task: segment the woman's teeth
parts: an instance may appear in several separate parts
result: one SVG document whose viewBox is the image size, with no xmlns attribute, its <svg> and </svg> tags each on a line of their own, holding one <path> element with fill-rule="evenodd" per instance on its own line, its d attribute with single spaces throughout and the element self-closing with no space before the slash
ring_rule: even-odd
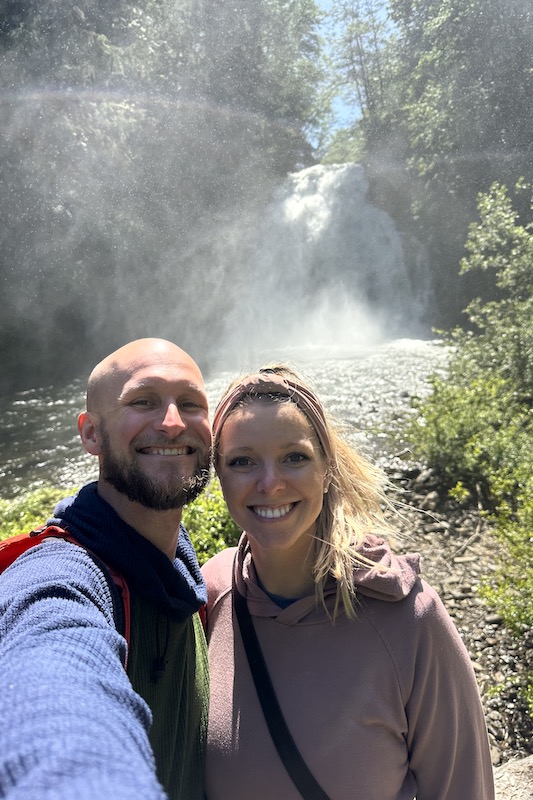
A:
<svg viewBox="0 0 533 800">
<path fill-rule="evenodd" d="M 277 507 L 253 507 L 253 511 L 259 516 L 266 519 L 270 519 L 279 518 L 284 516 L 290 512 L 294 505 L 295 504 L 288 504 L 283 506 Z"/>
</svg>

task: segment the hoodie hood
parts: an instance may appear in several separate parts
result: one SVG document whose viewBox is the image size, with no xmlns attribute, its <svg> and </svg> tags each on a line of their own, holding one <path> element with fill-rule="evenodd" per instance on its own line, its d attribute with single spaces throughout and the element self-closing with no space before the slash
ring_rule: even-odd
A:
<svg viewBox="0 0 533 800">
<path fill-rule="evenodd" d="M 420 572 L 420 556 L 416 552 L 398 556 L 392 552 L 388 543 L 381 538 L 373 535 L 368 535 L 357 551 L 376 565 L 371 567 L 361 567 L 355 570 L 355 585 L 358 593 L 368 597 L 388 602 L 396 602 L 408 596 L 418 579 Z"/>
<path fill-rule="evenodd" d="M 185 527 L 181 524 L 175 561 L 171 562 L 165 554 L 123 521 L 109 504 L 97 494 L 97 482 L 85 485 L 76 495 L 63 499 L 54 510 L 54 517 L 47 523 L 58 525 L 70 531 L 80 543 L 100 558 L 105 563 L 117 569 L 127 581 L 130 588 L 146 598 L 179 621 L 184 621 L 206 602 L 206 589 L 191 541 Z"/>
<path fill-rule="evenodd" d="M 386 541 L 374 535 L 368 535 L 357 549 L 359 554 L 372 562 L 375 566 L 361 567 L 354 570 L 354 581 L 357 595 L 367 597 L 386 602 L 398 602 L 407 597 L 419 580 L 420 566 L 420 554 L 395 555 Z M 278 621 L 287 624 L 295 624 L 311 614 L 316 618 L 317 604 L 314 594 L 299 599 L 283 610 L 262 590 L 253 562 L 247 536 L 243 533 L 237 553 L 236 576 L 237 589 L 247 597 L 251 613 L 257 616 L 276 617 Z M 335 583 L 332 578 L 326 585 L 324 595 L 328 611 L 333 612 L 336 589 Z M 319 613 L 316 621 L 321 622 L 323 616 Z"/>
</svg>

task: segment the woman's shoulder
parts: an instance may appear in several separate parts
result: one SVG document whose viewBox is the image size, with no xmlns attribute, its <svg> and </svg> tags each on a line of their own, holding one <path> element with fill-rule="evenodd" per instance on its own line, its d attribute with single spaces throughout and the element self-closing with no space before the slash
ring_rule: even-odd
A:
<svg viewBox="0 0 533 800">
<path fill-rule="evenodd" d="M 405 654 L 407 649 L 413 653 L 420 652 L 420 648 L 427 650 L 439 650 L 459 641 L 459 634 L 438 592 L 424 580 L 418 577 L 408 594 L 402 599 L 396 602 L 385 602 L 374 597 L 362 597 L 359 607 L 359 611 L 375 629 L 392 652 L 398 651 Z"/>
<path fill-rule="evenodd" d="M 224 607 L 223 598 L 231 596 L 232 576 L 234 562 L 237 549 L 238 548 L 234 547 L 225 549 L 208 560 L 202 567 L 202 573 L 206 584 L 208 597 L 207 606 L 207 616 L 209 622 L 215 609 L 215 607 Z"/>
<path fill-rule="evenodd" d="M 202 572 L 208 591 L 209 599 L 208 603 L 212 604 L 217 597 L 222 593 L 231 588 L 232 571 L 237 547 L 231 547 L 220 552 L 207 561 L 202 567 Z"/>
</svg>

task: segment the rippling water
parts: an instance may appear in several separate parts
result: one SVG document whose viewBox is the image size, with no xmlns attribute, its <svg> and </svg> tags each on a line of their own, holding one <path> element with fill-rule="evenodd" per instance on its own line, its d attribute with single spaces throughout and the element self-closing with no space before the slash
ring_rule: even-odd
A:
<svg viewBox="0 0 533 800">
<path fill-rule="evenodd" d="M 378 461 L 391 454 L 391 435 L 399 430 L 401 416 L 410 409 L 412 397 L 425 395 L 428 391 L 427 375 L 445 370 L 447 355 L 446 349 L 438 342 L 402 339 L 375 346 L 348 351 L 305 348 L 289 354 L 285 350 L 281 357 L 299 368 L 312 383 L 332 414 L 349 425 L 358 444 L 366 453 Z M 0 411 L 2 420 L 0 462 L 0 497 L 9 498 L 21 491 L 46 482 L 67 488 L 79 485 L 97 476 L 97 460 L 85 453 L 78 438 L 76 423 L 78 413 L 84 406 L 85 385 L 78 381 L 64 387 L 51 387 L 34 389 L 0 400 Z M 211 409 L 235 373 L 227 372 L 212 376 L 206 383 Z"/>
</svg>

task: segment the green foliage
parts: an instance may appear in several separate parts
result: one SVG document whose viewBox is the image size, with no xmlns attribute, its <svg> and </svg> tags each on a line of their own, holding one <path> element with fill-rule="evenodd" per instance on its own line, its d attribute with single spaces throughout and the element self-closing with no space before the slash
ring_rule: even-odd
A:
<svg viewBox="0 0 533 800">
<path fill-rule="evenodd" d="M 508 556 L 493 581 L 485 583 L 480 590 L 480 595 L 500 612 L 507 627 L 518 635 L 531 629 L 533 617 L 533 565 L 532 558 L 533 540 L 530 534 L 526 536 L 524 529 L 517 526 L 510 526 L 508 530 L 500 528 L 500 532 L 508 545 Z"/>
<path fill-rule="evenodd" d="M 329 14 L 333 34 L 331 39 L 332 59 L 337 87 L 347 100 L 355 101 L 354 105 L 360 109 L 364 115 L 371 115 L 383 105 L 389 80 L 391 63 L 387 56 L 392 34 L 384 0 L 336 0 Z"/>
<path fill-rule="evenodd" d="M 475 198 L 476 182 L 483 174 L 518 178 L 515 170 L 521 159 L 527 163 L 530 137 L 528 120 L 533 112 L 531 85 L 533 79 L 531 41 L 533 19 L 529 10 L 520 3 L 509 4 L 503 0 L 448 0 L 436 2 L 410 2 L 391 0 L 390 5 L 393 18 L 398 26 L 401 45 L 399 56 L 406 78 L 401 89 L 404 101 L 406 129 L 410 135 L 412 164 L 419 174 L 448 183 L 448 189 L 462 190 L 466 181 L 471 181 L 472 198 Z M 505 151 L 515 156 L 507 160 L 502 157 Z M 525 77 L 523 81 L 516 81 L 517 74 Z"/>
<path fill-rule="evenodd" d="M 448 495 L 451 499 L 458 503 L 459 505 L 464 506 L 470 505 L 472 501 L 472 495 L 469 489 L 464 485 L 462 481 L 457 481 L 457 483 L 449 490 Z"/>
<path fill-rule="evenodd" d="M 51 486 L 43 486 L 43 487 L 29 492 L 23 493 L 10 500 L 0 498 L 0 540 L 15 535 L 27 532 L 44 523 L 51 515 L 54 507 L 60 499 L 71 492 Z"/>
<path fill-rule="evenodd" d="M 231 547 L 238 543 L 241 532 L 229 515 L 218 480 L 213 478 L 205 492 L 192 503 L 184 509 L 183 521 L 192 539 L 200 564 L 204 563 L 213 555 L 226 547 Z"/>
<path fill-rule="evenodd" d="M 504 561 L 499 567 L 498 571 L 492 579 L 486 579 L 480 588 L 479 593 L 487 602 L 501 614 L 505 624 L 518 638 L 524 635 L 529 637 L 533 623 L 533 480 L 530 471 L 528 483 L 522 486 L 516 514 L 506 514 L 496 516 L 497 532 L 505 547 Z M 527 677 L 526 687 L 520 687 L 531 716 L 533 717 L 533 673 Z"/>
<path fill-rule="evenodd" d="M 477 370 L 474 376 L 463 373 L 453 359 L 446 379 L 436 378 L 432 381 L 432 393 L 429 399 L 416 403 L 418 415 L 408 426 L 408 437 L 416 442 L 417 450 L 435 469 L 448 488 L 455 486 L 459 480 L 465 488 L 475 492 L 476 484 L 481 485 L 485 497 L 496 503 L 503 502 L 506 495 L 515 491 L 511 483 L 502 476 L 511 474 L 523 456 L 524 447 L 531 435 L 531 423 L 528 418 L 528 412 L 517 400 L 514 387 L 502 378 L 489 372 L 482 374 Z"/>
<path fill-rule="evenodd" d="M 495 299 L 474 299 L 466 309 L 467 316 L 481 332 L 481 336 L 464 345 L 469 356 L 475 355 L 478 365 L 485 369 L 496 370 L 515 387 L 524 400 L 533 398 L 533 292 L 533 223 L 520 224 L 507 188 L 495 182 L 486 194 L 478 195 L 480 223 L 471 223 L 466 247 L 468 254 L 461 262 L 461 273 L 490 271 L 494 275 Z M 527 187 L 519 182 L 515 192 L 519 198 Z"/>
<path fill-rule="evenodd" d="M 533 16 L 530 3 L 499 0 L 340 0 L 332 4 L 333 30 L 330 37 L 332 51 L 330 85 L 344 98 L 343 115 L 353 126 L 357 120 L 365 142 L 358 150 L 369 169 L 372 187 L 378 184 L 379 204 L 426 246 L 432 263 L 438 326 L 455 324 L 469 296 L 491 285 L 486 272 L 477 272 L 475 283 L 466 272 L 461 280 L 455 268 L 463 254 L 468 222 L 475 216 L 477 192 L 486 191 L 495 180 L 510 186 L 522 176 L 532 181 L 531 120 L 533 113 Z"/>
<path fill-rule="evenodd" d="M 478 333 L 455 330 L 448 339 L 454 349 L 447 377 L 434 379 L 431 396 L 417 405 L 418 417 L 410 423 L 408 433 L 417 450 L 437 471 L 455 499 L 466 499 L 467 493 L 482 498 L 504 548 L 504 561 L 494 577 L 486 579 L 482 594 L 501 614 L 507 626 L 519 636 L 533 627 L 533 320 L 533 227 L 531 223 L 519 224 L 506 188 L 495 183 L 487 193 L 478 197 L 480 222 L 470 225 L 466 256 L 460 265 L 463 271 L 494 271 L 495 298 L 489 301 L 476 300 L 467 307 L 467 317 L 477 325 Z M 533 714 L 533 684 L 526 689 Z"/>
<path fill-rule="evenodd" d="M 329 70 L 328 86 L 332 95 L 341 98 L 343 115 L 351 123 L 347 129 L 334 132 L 327 150 L 326 163 L 335 163 L 330 150 L 339 151 L 339 161 L 346 160 L 350 153 L 348 146 L 352 142 L 352 160 L 362 162 L 366 150 L 375 147 L 375 142 L 371 141 L 375 135 L 379 137 L 381 114 L 390 113 L 390 105 L 395 103 L 389 92 L 394 78 L 394 48 L 395 38 L 384 0 L 336 0 L 328 13 L 326 28 L 328 32 L 327 46 Z"/>
<path fill-rule="evenodd" d="M 241 532 L 232 520 L 226 507 L 218 480 L 214 477 L 204 493 L 183 510 L 183 521 L 189 532 L 201 565 L 213 555 L 226 547 L 236 545 Z M 50 517 L 57 502 L 68 494 L 75 493 L 75 488 L 67 491 L 51 486 L 45 486 L 36 490 L 22 493 L 13 499 L 0 499 L 0 539 L 29 531 L 45 522 Z"/>
<path fill-rule="evenodd" d="M 482 482 L 486 498 L 502 520 L 526 507 L 533 463 L 531 454 L 533 437 L 533 378 L 532 373 L 533 337 L 530 311 L 533 300 L 533 289 L 531 260 L 533 256 L 533 228 L 532 224 L 518 225 L 506 188 L 495 184 L 487 194 L 479 196 L 480 222 L 471 225 L 467 248 L 469 255 L 462 260 L 461 269 L 467 271 L 492 269 L 495 273 L 496 299 L 483 302 L 478 299 L 466 308 L 468 318 L 477 324 L 478 334 L 456 330 L 448 337 L 453 350 L 447 378 L 434 378 L 431 398 L 418 404 L 418 418 L 411 423 L 410 433 L 424 456 L 434 465 L 449 487 L 460 481 L 468 488 Z"/>
<path fill-rule="evenodd" d="M 364 159 L 364 142 L 361 127 L 353 129 L 340 129 L 335 132 L 327 145 L 325 154 L 321 160 L 323 164 L 362 163 Z"/>
</svg>

